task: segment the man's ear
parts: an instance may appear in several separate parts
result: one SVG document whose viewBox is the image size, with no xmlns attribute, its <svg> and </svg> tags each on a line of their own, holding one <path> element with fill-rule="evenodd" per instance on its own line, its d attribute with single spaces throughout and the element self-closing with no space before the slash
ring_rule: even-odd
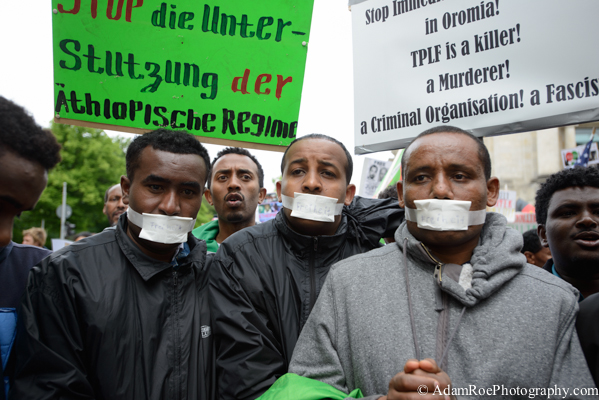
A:
<svg viewBox="0 0 599 400">
<path fill-rule="evenodd" d="M 204 196 L 210 205 L 212 206 L 214 205 L 210 190 L 207 187 L 204 191 Z"/>
<path fill-rule="evenodd" d="M 266 196 L 267 192 L 266 188 L 261 188 L 259 194 L 259 202 L 257 203 L 261 204 L 264 200 Z"/>
<path fill-rule="evenodd" d="M 346 189 L 346 194 L 345 198 L 344 203 L 346 206 L 349 206 L 353 200 L 356 190 L 356 186 L 353 184 L 349 184 Z"/>
<path fill-rule="evenodd" d="M 546 231 L 545 225 L 539 224 L 537 228 L 537 235 L 538 235 L 542 246 L 545 247 L 549 247 Z"/>
<path fill-rule="evenodd" d="M 526 257 L 528 263 L 531 264 L 535 265 L 535 261 L 536 261 L 534 253 L 533 253 L 529 251 L 525 251 L 524 254 Z"/>
<path fill-rule="evenodd" d="M 282 195 L 281 197 L 282 190 L 281 181 L 277 181 L 276 184 L 276 190 L 277 194 L 278 202 L 282 202 Z"/>
<path fill-rule="evenodd" d="M 403 183 L 401 180 L 396 183 L 396 188 L 398 195 L 398 201 L 399 205 L 401 208 L 405 208 L 405 202 L 403 194 Z"/>
<path fill-rule="evenodd" d="M 130 179 L 126 176 L 124 174 L 121 178 L 122 199 L 123 204 L 129 205 L 129 195 L 131 183 Z"/>
<path fill-rule="evenodd" d="M 491 177 L 487 182 L 487 206 L 489 207 L 493 207 L 496 203 L 498 199 L 499 193 L 499 187 L 500 183 L 498 178 L 494 177 Z"/>
</svg>

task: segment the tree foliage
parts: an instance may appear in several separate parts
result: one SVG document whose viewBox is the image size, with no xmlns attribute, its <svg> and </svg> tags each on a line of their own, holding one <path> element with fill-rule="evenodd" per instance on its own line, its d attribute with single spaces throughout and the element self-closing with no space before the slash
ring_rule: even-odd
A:
<svg viewBox="0 0 599 400">
<path fill-rule="evenodd" d="M 130 139 L 110 138 L 103 130 L 53 123 L 51 129 L 57 140 L 62 146 L 61 154 L 62 160 L 48 175 L 48 184 L 34 210 L 22 214 L 21 218 L 15 222 L 14 241 L 21 241 L 22 230 L 34 226 L 41 226 L 42 220 L 45 220 L 45 228 L 48 233 L 48 248 L 51 238 L 58 238 L 60 234 L 60 220 L 56 215 L 56 209 L 62 202 L 62 194 L 63 182 L 67 182 L 67 204 L 72 208 L 73 214 L 67 221 L 76 224 L 76 232 L 84 231 L 99 232 L 108 226 L 108 221 L 102 212 L 104 193 L 107 188 L 119 182 L 121 175 L 125 174 L 125 151 Z"/>
<path fill-rule="evenodd" d="M 13 240 L 19 244 L 22 240 L 22 231 L 31 227 L 40 227 L 43 219 L 48 233 L 47 247 L 50 247 L 50 239 L 60 237 L 60 219 L 56 215 L 56 210 L 62 202 L 62 192 L 63 182 L 67 182 L 67 204 L 72 208 L 73 214 L 67 221 L 76 225 L 75 232 L 88 231 L 96 233 L 108 227 L 107 217 L 102 213 L 105 190 L 120 181 L 120 177 L 125 174 L 125 151 L 131 139 L 117 138 L 110 138 L 103 130 L 53 123 L 51 129 L 62 147 L 61 154 L 62 160 L 48 175 L 48 184 L 34 210 L 22 214 L 20 219 L 15 220 Z M 215 213 L 214 208 L 203 198 L 201 209 L 197 217 L 196 226 L 211 221 Z"/>
</svg>

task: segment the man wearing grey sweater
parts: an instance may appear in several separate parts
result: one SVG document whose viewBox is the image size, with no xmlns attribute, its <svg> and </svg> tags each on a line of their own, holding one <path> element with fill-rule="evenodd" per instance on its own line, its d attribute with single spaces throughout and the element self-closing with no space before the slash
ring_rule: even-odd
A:
<svg viewBox="0 0 599 400">
<path fill-rule="evenodd" d="M 396 243 L 339 262 L 332 267 L 316 304 L 302 332 L 294 352 L 289 371 L 327 383 L 347 393 L 359 387 L 369 399 L 446 398 L 598 398 L 575 332 L 578 291 L 565 282 L 527 263 L 521 252 L 522 235 L 507 227 L 504 216 L 485 212 L 486 206 L 493 206 L 498 198 L 499 180 L 491 177 L 490 157 L 482 141 L 459 128 L 443 126 L 424 131 L 407 147 L 402 160 L 403 181 L 398 183 L 399 203 L 406 211 L 406 220 L 395 233 Z"/>
</svg>

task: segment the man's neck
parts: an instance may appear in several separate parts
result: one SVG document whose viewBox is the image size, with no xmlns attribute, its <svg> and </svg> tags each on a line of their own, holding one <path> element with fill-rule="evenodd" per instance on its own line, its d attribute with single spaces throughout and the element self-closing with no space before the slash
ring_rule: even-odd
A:
<svg viewBox="0 0 599 400">
<path fill-rule="evenodd" d="M 581 292 L 584 297 L 585 298 L 595 293 L 599 292 L 599 277 L 595 276 L 587 277 L 574 277 L 570 275 L 554 262 L 554 266 L 556 271 L 563 280 L 569 283 Z"/>
<path fill-rule="evenodd" d="M 474 250 L 478 244 L 479 238 L 477 237 L 471 241 L 458 246 L 445 246 L 425 245 L 430 251 L 435 259 L 443 263 L 449 263 L 461 265 L 470 261 Z"/>
<path fill-rule="evenodd" d="M 253 219 L 237 223 L 232 223 L 221 221 L 219 218 L 218 222 L 219 228 L 219 232 L 215 239 L 218 244 L 220 244 L 227 238 L 236 232 L 242 229 L 255 225 L 255 220 Z"/>
</svg>

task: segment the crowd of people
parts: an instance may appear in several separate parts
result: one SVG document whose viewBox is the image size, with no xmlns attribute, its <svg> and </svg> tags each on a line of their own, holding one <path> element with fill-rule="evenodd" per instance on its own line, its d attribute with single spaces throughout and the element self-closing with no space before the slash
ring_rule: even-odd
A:
<svg viewBox="0 0 599 400">
<path fill-rule="evenodd" d="M 264 172 L 258 159 L 244 148 L 226 147 L 211 160 L 202 143 L 185 132 L 161 129 L 136 137 L 127 148 L 125 175 L 105 192 L 103 211 L 111 227 L 54 252 L 44 249 L 45 235 L 38 227 L 23 232 L 25 245 L 12 242 L 13 218 L 34 207 L 46 185 L 48 172 L 60 161 L 60 146 L 52 134 L 36 125 L 23 108 L 0 96 L 0 290 L 0 337 L 3 377 L 0 399 L 315 399 L 357 397 L 372 399 L 483 398 L 545 398 L 598 399 L 599 343 L 599 235 L 599 169 L 579 167 L 558 172 L 541 185 L 536 197 L 537 230 L 523 235 L 508 227 L 504 216 L 485 211 L 497 202 L 500 184 L 491 174 L 491 159 L 483 141 L 458 127 L 440 126 L 423 132 L 409 144 L 402 157 L 402 180 L 375 199 L 356 197 L 352 179 L 353 160 L 343 143 L 326 135 L 312 134 L 295 139 L 282 155 L 277 195 L 283 207 L 274 219 L 256 225 L 255 211 L 265 197 Z M 193 229 L 203 197 L 215 208 L 218 219 Z M 300 396 L 313 382 L 329 389 Z"/>
</svg>

